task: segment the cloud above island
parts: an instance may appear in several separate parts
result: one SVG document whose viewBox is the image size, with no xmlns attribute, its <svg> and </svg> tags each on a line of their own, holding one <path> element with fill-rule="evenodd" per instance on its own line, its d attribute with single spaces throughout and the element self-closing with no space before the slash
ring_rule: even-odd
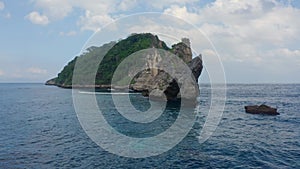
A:
<svg viewBox="0 0 300 169">
<path fill-rule="evenodd" d="M 0 11 L 4 9 L 5 7 L 5 6 L 4 2 L 0 1 Z"/>
<path fill-rule="evenodd" d="M 46 15 L 42 15 L 38 12 L 34 11 L 30 13 L 26 16 L 24 17 L 34 24 L 41 25 L 45 25 L 49 24 L 50 21 L 49 20 L 47 16 Z"/>
<path fill-rule="evenodd" d="M 27 72 L 34 74 L 42 75 L 43 74 L 47 74 L 47 70 L 36 67 L 31 67 L 27 69 Z"/>
<path fill-rule="evenodd" d="M 0 76 L 3 76 L 4 74 L 4 73 L 1 69 L 0 71 Z"/>
<path fill-rule="evenodd" d="M 60 32 L 59 35 L 64 36 L 76 36 L 77 34 L 77 32 L 75 31 L 71 31 L 67 32 Z"/>
</svg>

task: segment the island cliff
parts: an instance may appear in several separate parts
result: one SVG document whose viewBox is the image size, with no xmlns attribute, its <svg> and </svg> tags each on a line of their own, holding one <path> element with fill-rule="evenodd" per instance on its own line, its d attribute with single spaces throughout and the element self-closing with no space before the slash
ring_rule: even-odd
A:
<svg viewBox="0 0 300 169">
<path fill-rule="evenodd" d="M 85 59 L 85 64 L 79 69 L 82 69 L 82 77 L 91 72 L 90 68 L 94 61 L 99 59 L 103 51 L 107 51 L 103 58 L 96 74 L 95 84 L 87 84 L 76 86 L 77 87 L 114 88 L 111 82 L 114 73 L 120 63 L 130 55 L 136 52 L 147 49 L 158 49 L 166 51 L 175 55 L 183 60 L 189 67 L 193 75 L 196 83 L 197 82 L 203 68 L 201 55 L 192 59 L 192 53 L 189 39 L 183 37 L 181 42 L 175 44 L 170 48 L 156 36 L 149 33 L 145 33 L 143 34 L 133 34 L 126 38 L 117 42 L 111 42 L 100 47 L 93 46 L 87 49 L 87 51 L 80 56 L 78 56 L 67 64 L 57 77 L 47 81 L 45 85 L 54 85 L 59 87 L 68 88 L 74 87 L 72 80 L 75 64 L 77 59 Z M 179 72 L 179 79 L 174 79 L 167 73 L 162 70 L 154 69 L 146 69 L 135 75 L 127 75 L 132 79 L 129 88 L 137 92 L 141 92 L 145 97 L 150 95 L 157 98 L 162 98 L 161 94 L 164 93 L 166 100 L 174 100 L 180 98 L 182 92 L 188 93 L 189 99 L 194 99 L 199 95 L 198 83 L 186 86 L 182 86 L 178 81 L 184 81 L 186 77 L 185 72 Z M 151 67 L 160 63 L 161 57 L 158 53 L 154 58 L 147 60 L 147 66 Z M 158 89 L 163 92 L 157 92 Z M 191 86 L 194 90 L 190 90 Z M 196 92 L 194 92 L 196 88 Z"/>
</svg>

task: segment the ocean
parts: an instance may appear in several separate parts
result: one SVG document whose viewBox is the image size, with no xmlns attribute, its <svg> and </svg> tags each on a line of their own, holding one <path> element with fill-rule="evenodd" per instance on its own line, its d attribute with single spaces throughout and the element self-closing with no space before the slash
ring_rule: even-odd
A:
<svg viewBox="0 0 300 169">
<path fill-rule="evenodd" d="M 91 140 L 80 125 L 73 105 L 72 90 L 38 84 L 0 84 L 0 168 L 139 168 L 264 168 L 300 168 L 300 84 L 227 84 L 227 97 L 224 111 L 220 123 L 209 139 L 203 143 L 199 144 L 199 134 L 206 120 L 210 104 L 211 90 L 209 84 L 200 84 L 199 110 L 196 121 L 192 129 L 182 141 L 170 150 L 159 155 L 145 158 L 131 158 L 119 156 L 106 151 Z M 112 98 L 110 94 L 103 94 L 99 93 L 96 97 L 98 103 L 110 125 L 120 132 L 130 137 L 152 137 L 169 128 L 178 116 L 178 107 L 174 105 L 168 106 L 163 114 L 152 124 L 141 125 L 132 123 L 120 116 L 112 103 Z M 246 114 L 243 106 L 264 103 L 277 108 L 280 115 L 274 116 Z M 138 94 L 130 94 L 130 100 L 137 110 L 146 111 L 150 106 L 148 99 Z M 123 105 L 122 109 L 126 111 L 128 107 Z"/>
</svg>

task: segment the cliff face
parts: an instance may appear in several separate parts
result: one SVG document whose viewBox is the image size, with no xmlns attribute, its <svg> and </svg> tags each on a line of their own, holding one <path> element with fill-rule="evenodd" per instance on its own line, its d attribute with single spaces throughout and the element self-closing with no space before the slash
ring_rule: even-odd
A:
<svg viewBox="0 0 300 169">
<path fill-rule="evenodd" d="M 189 72 L 174 72 L 174 74 L 177 78 L 177 79 L 171 76 L 166 72 L 162 70 L 152 69 L 148 69 L 143 71 L 137 76 L 135 77 L 134 82 L 136 82 L 129 87 L 137 92 L 142 92 L 145 97 L 150 95 L 155 98 L 160 99 L 175 100 L 181 98 L 181 93 L 185 93 L 185 99 L 191 100 L 196 98 L 199 94 L 198 79 L 201 73 L 203 68 L 201 56 L 198 56 L 193 59 L 187 64 L 193 77 L 192 77 L 194 81 L 188 81 L 191 83 L 183 85 L 183 83 L 189 80 Z"/>
<path fill-rule="evenodd" d="M 115 70 L 122 61 L 133 53 L 146 49 L 160 49 L 174 54 L 183 60 L 188 65 L 196 83 L 200 75 L 203 67 L 201 58 L 199 57 L 192 59 L 192 53 L 189 40 L 183 37 L 182 41 L 172 46 L 172 48 L 168 48 L 164 42 L 158 39 L 158 37 L 149 33 L 144 34 L 134 34 L 125 39 L 118 42 L 112 42 L 99 47 L 90 47 L 87 52 L 71 61 L 64 68 L 58 75 L 59 76 L 46 82 L 47 85 L 55 85 L 60 87 L 69 88 L 76 86 L 77 87 L 90 87 L 109 88 L 115 86 L 111 86 L 111 81 Z M 160 53 L 155 52 L 153 58 L 146 60 L 145 69 L 136 75 L 129 70 L 126 78 L 121 75 L 120 81 L 127 78 L 133 79 L 130 88 L 135 91 L 141 92 L 146 96 L 152 95 L 151 96 L 159 98 L 163 97 L 169 100 L 177 99 L 181 97 L 181 93 L 186 93 L 185 98 L 188 94 L 190 100 L 198 96 L 198 84 L 183 85 L 182 81 L 186 81 L 187 76 L 187 72 L 173 72 L 177 77 L 175 79 L 161 69 L 147 69 L 147 67 L 154 67 L 161 65 L 168 67 L 169 62 L 164 62 Z M 102 53 L 106 53 L 98 69 L 96 76 L 96 84 L 85 84 L 85 77 L 93 70 L 90 70 L 91 65 L 95 64 Z M 83 84 L 72 84 L 72 80 L 74 68 L 77 59 L 82 59 L 87 64 L 83 64 L 80 68 L 83 72 L 81 76 Z M 129 69 L 134 69 L 135 65 L 128 65 Z M 188 89 L 193 87 L 193 90 Z"/>
</svg>

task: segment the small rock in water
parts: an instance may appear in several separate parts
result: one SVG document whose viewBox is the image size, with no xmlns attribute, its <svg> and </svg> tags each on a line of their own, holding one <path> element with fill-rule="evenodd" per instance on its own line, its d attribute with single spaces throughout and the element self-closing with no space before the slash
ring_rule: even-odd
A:
<svg viewBox="0 0 300 169">
<path fill-rule="evenodd" d="M 273 108 L 269 106 L 263 104 L 259 106 L 257 105 L 249 106 L 245 106 L 245 109 L 246 113 L 255 114 L 259 114 L 274 115 L 279 115 L 279 113 L 278 113 L 276 108 Z"/>
</svg>

